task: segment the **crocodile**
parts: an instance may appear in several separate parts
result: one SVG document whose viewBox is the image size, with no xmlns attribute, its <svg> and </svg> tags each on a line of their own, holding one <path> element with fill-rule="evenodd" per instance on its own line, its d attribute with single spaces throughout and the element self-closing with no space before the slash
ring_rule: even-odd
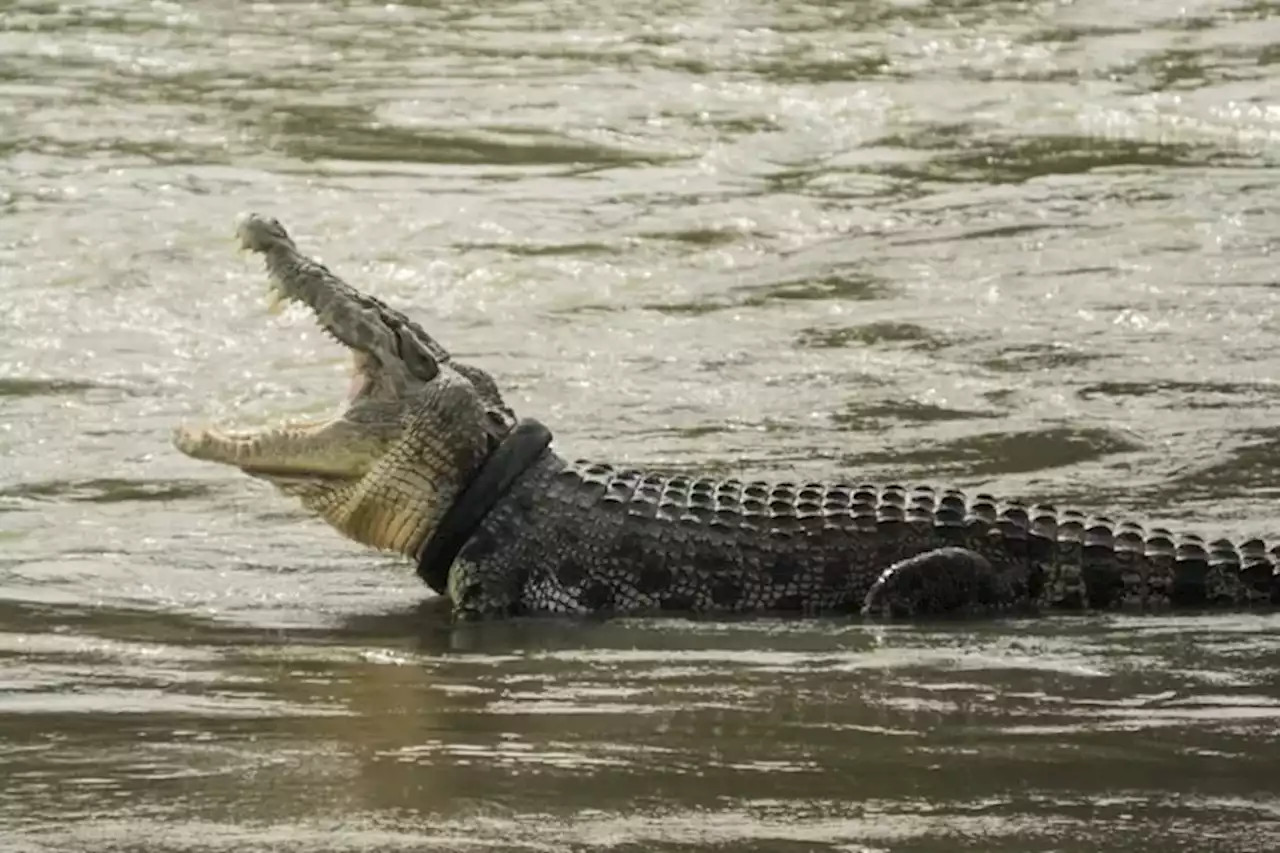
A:
<svg viewBox="0 0 1280 853">
<path fill-rule="evenodd" d="M 279 221 L 250 213 L 236 227 L 241 247 L 262 256 L 275 298 L 309 307 L 320 327 L 352 353 L 353 379 L 344 410 L 330 419 L 255 430 L 178 427 L 172 440 L 189 457 L 230 465 L 278 487 L 352 540 L 412 559 L 426 585 L 447 599 L 453 617 L 460 620 L 528 615 L 768 614 L 797 617 L 836 614 L 874 618 L 1162 610 L 1174 608 L 1269 608 L 1280 604 L 1280 548 L 1255 538 L 1237 544 L 1064 509 L 927 486 L 841 482 L 771 482 L 706 477 L 571 460 L 556 452 L 549 429 L 533 418 L 518 419 L 488 372 L 456 360 L 419 325 L 375 297 L 361 293 L 300 250 Z"/>
</svg>

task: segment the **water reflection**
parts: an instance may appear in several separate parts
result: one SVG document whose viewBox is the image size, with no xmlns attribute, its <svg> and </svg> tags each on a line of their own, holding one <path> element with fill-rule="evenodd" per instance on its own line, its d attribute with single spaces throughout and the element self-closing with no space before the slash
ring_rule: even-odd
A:
<svg viewBox="0 0 1280 853">
<path fill-rule="evenodd" d="M 45 610 L 45 626 L 79 625 L 76 635 L 6 634 L 6 803 L 22 801 L 27 819 L 81 822 L 105 801 L 143 825 L 176 813 L 264 841 L 271 826 L 362 825 L 376 815 L 400 815 L 388 826 L 441 841 L 467 828 L 492 842 L 538 845 L 547 833 L 579 845 L 608 824 L 621 842 L 680 845 L 691 832 L 709 843 L 779 840 L 831 844 L 945 837 L 979 816 L 992 845 L 1084 839 L 1100 848 L 1139 841 L 1141 834 L 1192 809 L 1199 827 L 1245 843 L 1277 828 L 1271 792 L 1274 755 L 1258 745 L 1280 716 L 1275 618 L 1065 619 L 978 626 L 865 628 L 846 624 L 521 621 L 450 628 L 441 607 L 429 604 L 408 610 L 354 616 L 323 631 L 262 632 L 157 614 Z M 1099 767 L 1107 767 L 1106 798 L 1095 804 Z M 345 846 L 378 846 L 363 830 Z M 186 830 L 170 830 L 165 845 L 177 848 Z M 86 646 L 83 635 L 117 635 Z M 1195 799 L 1183 797 L 1189 773 Z"/>
</svg>

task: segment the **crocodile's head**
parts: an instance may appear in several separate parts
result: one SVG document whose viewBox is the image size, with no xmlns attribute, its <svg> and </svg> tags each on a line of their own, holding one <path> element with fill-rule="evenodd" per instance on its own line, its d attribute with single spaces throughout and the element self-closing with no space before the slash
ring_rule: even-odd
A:
<svg viewBox="0 0 1280 853">
<path fill-rule="evenodd" d="M 273 288 L 279 297 L 309 306 L 321 327 L 353 354 L 353 376 L 345 409 L 330 419 L 249 431 L 180 427 L 173 436 L 176 447 L 191 457 L 232 465 L 291 494 L 347 536 L 368 545 L 413 556 L 495 444 L 510 430 L 515 420 L 490 377 L 481 370 L 457 363 L 418 325 L 376 299 L 357 292 L 317 262 L 299 254 L 291 238 L 277 221 L 252 215 L 241 221 L 237 232 L 243 247 L 263 255 Z"/>
</svg>

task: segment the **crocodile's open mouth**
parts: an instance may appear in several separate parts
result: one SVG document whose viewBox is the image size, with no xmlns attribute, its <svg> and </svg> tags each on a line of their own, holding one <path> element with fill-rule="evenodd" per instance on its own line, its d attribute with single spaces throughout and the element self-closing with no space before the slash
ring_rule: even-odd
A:
<svg viewBox="0 0 1280 853">
<path fill-rule="evenodd" d="M 300 498 L 303 504 L 347 536 L 374 547 L 414 555 L 457 494 L 515 420 L 490 376 L 479 368 L 456 362 L 422 327 L 377 298 L 357 291 L 315 260 L 300 253 L 285 229 L 276 220 L 252 215 L 240 221 L 237 231 L 242 247 L 262 256 L 276 301 L 292 301 L 307 306 L 320 328 L 350 352 L 353 366 L 343 402 L 329 419 L 279 424 L 256 430 L 179 427 L 174 436 L 175 446 L 190 457 L 228 464 Z"/>
<path fill-rule="evenodd" d="M 258 429 L 214 426 L 179 427 L 172 437 L 177 448 L 193 458 L 233 465 L 248 474 L 269 479 L 283 486 L 288 482 L 355 478 L 365 474 L 381 449 L 369 447 L 369 433 L 357 431 L 349 416 L 372 383 L 358 353 L 353 360 L 351 379 L 336 414 L 316 418 L 292 419 Z"/>
<path fill-rule="evenodd" d="M 357 398 L 367 385 L 368 379 L 365 371 L 369 359 L 364 354 L 353 350 L 351 354 L 351 376 L 344 401 L 349 404 Z"/>
<path fill-rule="evenodd" d="M 246 473 L 268 479 L 282 486 L 312 480 L 354 479 L 364 475 L 401 431 L 391 408 L 405 389 L 405 370 L 397 357 L 386 353 L 387 332 L 379 316 L 380 304 L 363 297 L 335 278 L 326 268 L 297 254 L 292 241 L 275 221 L 249 217 L 237 228 L 242 247 L 264 255 L 275 305 L 290 300 L 308 306 L 320 327 L 351 353 L 351 375 L 339 412 L 320 419 L 293 420 L 260 429 L 226 429 L 214 426 L 177 428 L 173 439 L 177 449 L 194 458 L 234 465 Z"/>
</svg>

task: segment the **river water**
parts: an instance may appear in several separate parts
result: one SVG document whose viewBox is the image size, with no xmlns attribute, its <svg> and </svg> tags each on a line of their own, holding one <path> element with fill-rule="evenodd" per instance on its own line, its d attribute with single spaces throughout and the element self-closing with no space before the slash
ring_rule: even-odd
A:
<svg viewBox="0 0 1280 853">
<path fill-rule="evenodd" d="M 251 424 L 331 410 L 346 384 L 345 358 L 299 309 L 269 314 L 257 261 L 234 253 L 233 220 L 243 210 L 277 216 L 335 271 L 416 316 L 450 349 L 496 374 L 518 412 L 545 420 L 566 455 L 770 477 L 894 478 L 1051 500 L 1217 534 L 1279 537 L 1280 297 L 1272 249 L 1280 232 L 1280 11 L 1275 1 L 772 2 L 56 3 L 0 3 L 0 850 L 181 851 L 434 849 L 688 851 L 1275 851 L 1280 845 L 1280 618 L 1265 614 L 1063 619 L 878 627 L 835 621 L 520 623 L 453 628 L 404 562 L 350 544 L 259 483 L 170 449 L 174 424 L 209 419 Z"/>
</svg>

